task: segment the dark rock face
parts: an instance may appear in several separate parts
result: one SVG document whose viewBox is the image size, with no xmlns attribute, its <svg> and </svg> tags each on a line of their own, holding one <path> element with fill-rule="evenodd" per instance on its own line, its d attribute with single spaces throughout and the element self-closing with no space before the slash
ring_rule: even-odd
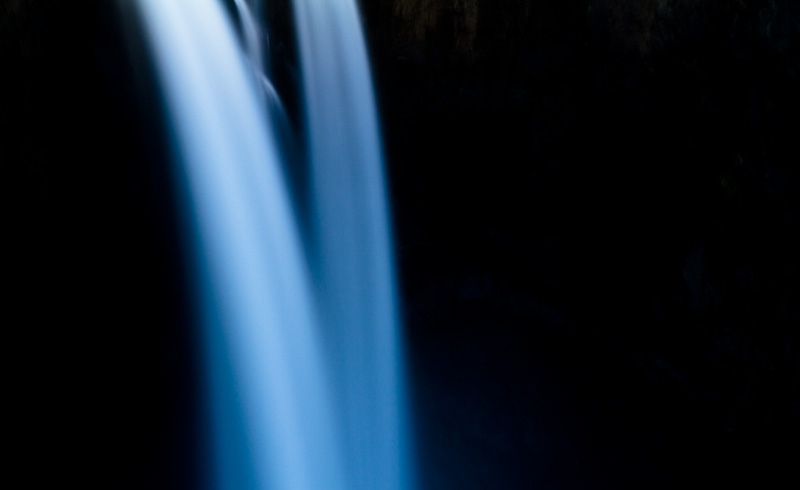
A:
<svg viewBox="0 0 800 490">
<path fill-rule="evenodd" d="M 430 457 L 425 468 L 434 488 L 680 487 L 694 475 L 709 484 L 743 481 L 770 486 L 786 477 L 798 452 L 782 450 L 798 431 L 798 381 L 797 183 L 798 86 L 800 12 L 794 2 L 648 1 L 398 1 L 362 2 L 385 127 L 412 352 L 438 341 L 438 349 L 421 355 L 420 398 Z M 507 415 L 483 420 L 481 414 L 494 410 Z M 540 437 L 538 445 L 528 442 L 527 430 Z"/>
<path fill-rule="evenodd" d="M 189 467 L 195 445 L 192 344 L 182 290 L 184 282 L 170 177 L 157 118 L 158 92 L 147 80 L 147 63 L 140 46 L 125 44 L 126 29 L 115 1 L 55 2 L 27 0 L 0 4 L 0 159 L 3 171 L 3 195 L 7 196 L 4 269 L 6 310 L 3 325 L 10 357 L 12 388 L 7 394 L 16 437 L 8 442 L 14 454 L 10 468 L 27 487 L 46 487 L 70 483 L 89 488 L 172 488 L 191 481 Z"/>
<path fill-rule="evenodd" d="M 796 1 L 625 0 L 386 0 L 361 2 L 383 121 L 419 433 L 420 468 L 427 488 L 663 488 L 744 483 L 764 488 L 794 486 L 800 409 L 798 339 L 797 220 L 800 47 L 800 10 Z M 114 1 L 55 2 L 7 0 L 0 5 L 0 151 L 11 226 L 9 343 L 24 362 L 12 395 L 28 434 L 17 446 L 24 460 L 54 462 L 54 472 L 26 472 L 31 481 L 79 481 L 102 488 L 194 488 L 197 402 L 180 241 L 155 87 L 142 46 L 129 45 Z M 288 1 L 265 2 L 275 82 L 300 133 L 298 78 Z"/>
</svg>

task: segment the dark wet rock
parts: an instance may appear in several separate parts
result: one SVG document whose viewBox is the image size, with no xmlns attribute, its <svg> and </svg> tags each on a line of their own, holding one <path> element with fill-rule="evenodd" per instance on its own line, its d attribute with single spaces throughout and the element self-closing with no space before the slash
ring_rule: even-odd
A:
<svg viewBox="0 0 800 490">
<path fill-rule="evenodd" d="M 507 338 L 520 356 L 540 357 L 538 369 L 553 373 L 554 398 L 576 397 L 591 406 L 584 416 L 572 415 L 566 425 L 585 423 L 585 435 L 558 435 L 592 454 L 608 454 L 605 470 L 593 465 L 593 488 L 678 487 L 696 471 L 703 482 L 777 482 L 789 474 L 791 457 L 778 448 L 798 433 L 796 348 L 798 340 L 797 217 L 797 156 L 800 9 L 791 1 L 740 2 L 672 0 L 636 2 L 609 0 L 577 2 L 534 1 L 395 1 L 363 3 L 384 119 L 406 302 L 416 312 L 407 325 L 420 346 L 439 330 L 452 342 L 474 342 L 479 350 L 488 338 Z M 472 452 L 492 438 L 471 441 L 459 460 L 465 468 L 490 456 Z M 533 450 L 520 445 L 521 457 L 504 471 L 519 475 L 536 459 Z M 434 468 L 439 488 L 457 488 L 468 470 L 445 477 Z M 532 397 L 519 392 L 506 401 L 508 407 L 521 407 Z M 471 291 L 489 276 L 493 287 L 477 297 Z M 487 348 L 483 355 L 502 363 L 509 359 Z M 449 356 L 447 341 L 433 356 Z M 499 384 L 520 382 L 496 373 Z M 479 361 L 463 360 L 466 371 Z M 549 441 L 556 455 L 559 441 Z"/>
</svg>

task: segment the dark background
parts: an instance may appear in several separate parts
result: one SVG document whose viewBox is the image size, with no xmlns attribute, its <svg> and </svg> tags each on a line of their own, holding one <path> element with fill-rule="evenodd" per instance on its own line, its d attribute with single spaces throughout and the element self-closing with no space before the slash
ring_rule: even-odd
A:
<svg viewBox="0 0 800 490">
<path fill-rule="evenodd" d="M 364 0 L 362 6 L 383 123 L 417 428 L 420 475 L 428 488 L 677 488 L 739 484 L 768 488 L 796 488 L 800 410 L 798 338 L 797 211 L 800 49 L 800 4 L 790 1 L 624 0 Z M 6 348 L 10 351 L 11 423 L 22 435 L 12 443 L 32 484 L 56 480 L 106 488 L 192 488 L 198 486 L 195 370 L 183 258 L 160 119 L 158 90 L 136 27 L 119 19 L 131 13 L 109 1 L 1 0 L 0 17 L 0 153 L 8 226 Z M 266 9 L 275 82 L 298 129 L 297 68 L 288 1 L 274 0 Z"/>
</svg>

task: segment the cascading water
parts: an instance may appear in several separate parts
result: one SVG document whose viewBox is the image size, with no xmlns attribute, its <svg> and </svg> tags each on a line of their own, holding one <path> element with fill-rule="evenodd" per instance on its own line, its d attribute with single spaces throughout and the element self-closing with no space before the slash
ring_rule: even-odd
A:
<svg viewBox="0 0 800 490">
<path fill-rule="evenodd" d="M 366 490 L 403 488 L 409 485 L 408 463 L 404 454 L 408 447 L 407 432 L 401 428 L 405 420 L 402 372 L 400 365 L 400 338 L 397 320 L 389 221 L 376 109 L 366 50 L 355 1 L 293 0 L 302 67 L 310 158 L 312 226 L 316 280 L 326 332 L 326 344 L 334 357 L 337 392 L 342 394 L 343 427 L 349 444 L 345 447 L 349 487 Z"/>
<path fill-rule="evenodd" d="M 376 113 L 365 48 L 354 1 L 293 0 L 303 72 L 311 193 L 310 242 L 303 246 L 278 150 L 280 135 L 268 113 L 270 84 L 264 73 L 257 24 L 244 0 L 236 0 L 249 58 L 238 44 L 232 24 L 217 0 L 137 0 L 162 87 L 186 221 L 194 260 L 204 375 L 208 400 L 209 442 L 214 489 L 397 489 L 411 486 L 407 457 L 408 437 L 388 217 Z"/>
</svg>

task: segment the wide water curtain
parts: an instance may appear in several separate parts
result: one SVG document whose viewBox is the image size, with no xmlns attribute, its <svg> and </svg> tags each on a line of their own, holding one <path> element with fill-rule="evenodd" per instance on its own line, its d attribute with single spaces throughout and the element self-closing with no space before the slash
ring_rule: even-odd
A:
<svg viewBox="0 0 800 490">
<path fill-rule="evenodd" d="M 263 27 L 257 20 L 258 5 L 233 0 L 243 29 L 242 42 L 220 0 L 137 0 L 161 87 L 175 164 L 174 171 L 192 259 L 207 413 L 209 472 L 213 489 L 394 489 L 409 488 L 408 435 L 390 231 L 377 117 L 364 42 L 354 0 L 293 0 L 300 51 L 310 174 L 310 242 L 302 243 L 280 154 L 281 134 L 268 112 L 280 103 L 264 71 Z"/>
</svg>

